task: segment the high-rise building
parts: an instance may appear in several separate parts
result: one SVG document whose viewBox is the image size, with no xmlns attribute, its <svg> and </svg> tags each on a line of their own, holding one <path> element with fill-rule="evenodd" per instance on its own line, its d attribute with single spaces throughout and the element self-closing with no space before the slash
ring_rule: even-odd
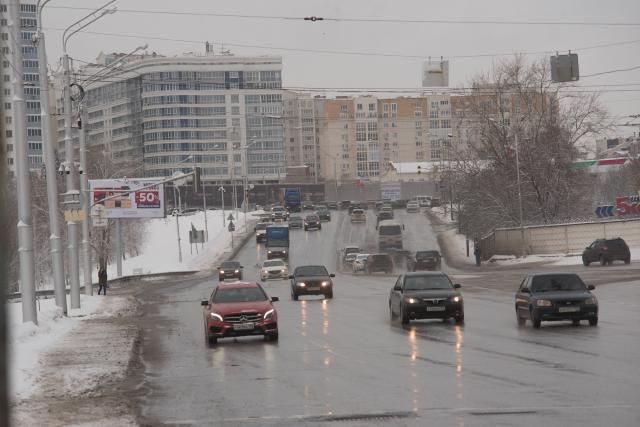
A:
<svg viewBox="0 0 640 427">
<path fill-rule="evenodd" d="M 33 170 L 41 170 L 43 163 L 42 130 L 41 125 L 39 65 L 37 55 L 37 49 L 33 42 L 37 27 L 37 0 L 21 0 L 20 5 L 20 16 L 21 36 L 20 45 L 23 55 L 23 68 L 24 90 L 27 118 L 27 144 L 29 168 Z M 10 172 L 15 172 L 14 155 L 15 155 L 14 120 L 11 103 L 12 89 L 10 84 L 12 71 L 11 56 L 12 43 L 7 20 L 8 12 L 8 0 L 0 0 L 0 10 L 2 14 L 0 26 L 0 48 L 2 52 L 2 76 L 4 83 L 3 94 L 4 123 L 7 159 Z"/>
<path fill-rule="evenodd" d="M 317 111 L 324 98 L 315 98 L 310 95 L 289 91 L 283 91 L 284 124 L 285 150 L 286 163 L 288 167 L 301 166 L 308 166 L 312 177 L 315 169 L 314 165 L 319 159 L 314 160 L 314 155 L 319 158 L 317 147 L 314 147 L 317 139 Z"/>
<path fill-rule="evenodd" d="M 80 68 L 78 83 L 85 89 L 84 108 L 89 150 L 98 146 L 115 159 L 137 159 L 143 167 L 145 176 L 169 176 L 177 170 L 186 170 L 195 165 L 201 167 L 202 179 L 208 182 L 223 183 L 244 176 L 244 154 L 246 149 L 248 178 L 250 182 L 263 182 L 276 181 L 285 175 L 282 89 L 282 62 L 280 57 L 240 57 L 227 54 L 215 55 L 209 47 L 205 55 L 189 54 L 169 58 L 155 54 L 133 55 L 126 58 L 121 54 L 100 55 L 97 60 L 99 65 Z M 94 79 L 90 77 L 111 64 L 113 68 L 101 77 Z M 59 141 L 63 142 L 64 132 L 59 131 Z"/>
</svg>

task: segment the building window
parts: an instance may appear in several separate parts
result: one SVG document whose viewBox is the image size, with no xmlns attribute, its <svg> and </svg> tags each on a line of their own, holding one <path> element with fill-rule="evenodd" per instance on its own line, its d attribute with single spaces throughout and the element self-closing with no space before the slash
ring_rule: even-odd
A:
<svg viewBox="0 0 640 427">
<path fill-rule="evenodd" d="M 396 103 L 392 103 L 391 106 L 391 108 L 392 112 L 397 111 L 397 105 Z"/>
<path fill-rule="evenodd" d="M 239 103 L 239 95 L 237 94 L 232 94 L 231 97 L 231 103 Z"/>
<path fill-rule="evenodd" d="M 375 111 L 375 105 L 374 103 L 370 103 L 369 106 L 369 111 Z"/>
<path fill-rule="evenodd" d="M 12 138 L 12 130 L 6 130 L 5 133 L 7 138 Z"/>
</svg>

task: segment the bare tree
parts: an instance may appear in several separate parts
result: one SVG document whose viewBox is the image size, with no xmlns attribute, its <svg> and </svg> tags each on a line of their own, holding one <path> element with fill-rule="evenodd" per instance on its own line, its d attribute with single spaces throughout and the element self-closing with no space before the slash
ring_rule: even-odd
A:
<svg viewBox="0 0 640 427">
<path fill-rule="evenodd" d="M 498 226 L 511 226 L 519 224 L 518 165 L 521 184 L 520 191 L 525 222 L 546 223 L 573 216 L 591 207 L 590 193 L 591 178 L 584 172 L 570 168 L 579 155 L 575 145 L 583 138 L 606 130 L 609 126 L 605 110 L 598 101 L 598 95 L 567 92 L 565 87 L 552 83 L 546 61 L 527 63 L 523 57 L 518 56 L 495 65 L 491 72 L 478 75 L 472 82 L 470 92 L 451 101 L 454 114 L 454 129 L 459 139 L 463 132 L 471 136 L 466 143 L 454 146 L 458 159 L 477 159 L 473 161 L 458 162 L 459 184 L 456 192 L 465 211 L 463 215 L 473 233 L 479 235 Z"/>
</svg>

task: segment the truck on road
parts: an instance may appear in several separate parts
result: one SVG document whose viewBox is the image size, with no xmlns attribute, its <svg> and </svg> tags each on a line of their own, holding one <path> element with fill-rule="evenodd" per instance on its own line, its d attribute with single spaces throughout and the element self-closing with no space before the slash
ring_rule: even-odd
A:
<svg viewBox="0 0 640 427">
<path fill-rule="evenodd" d="M 286 208 L 289 212 L 301 212 L 301 193 L 299 188 L 284 188 L 284 204 Z"/>
<path fill-rule="evenodd" d="M 265 246 L 267 250 L 267 259 L 275 259 L 273 258 L 285 259 L 289 259 L 289 229 L 287 225 L 270 225 L 266 227 L 266 239 Z"/>
</svg>

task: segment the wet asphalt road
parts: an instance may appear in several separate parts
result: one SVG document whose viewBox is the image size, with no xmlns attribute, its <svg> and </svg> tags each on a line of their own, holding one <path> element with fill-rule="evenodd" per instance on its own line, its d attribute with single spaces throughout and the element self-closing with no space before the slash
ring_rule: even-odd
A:
<svg viewBox="0 0 640 427">
<path fill-rule="evenodd" d="M 144 369 L 142 385 L 135 393 L 144 424 L 246 426 L 344 425 L 349 426 L 448 426 L 545 425 L 640 426 L 640 332 L 640 281 L 601 285 L 595 290 L 600 302 L 600 326 L 573 326 L 569 323 L 544 323 L 541 330 L 516 327 L 512 289 L 518 286 L 523 270 L 462 272 L 444 267 L 464 289 L 466 324 L 462 326 L 436 321 L 413 322 L 407 327 L 388 320 L 388 295 L 395 276 L 364 276 L 338 272 L 337 248 L 351 242 L 373 250 L 375 246 L 375 222 L 351 226 L 343 213 L 334 213 L 333 220 L 320 231 L 292 231 L 292 266 L 309 263 L 324 263 L 336 275 L 333 301 L 311 296 L 299 301 L 291 301 L 288 281 L 270 281 L 263 284 L 270 296 L 277 296 L 280 340 L 275 344 L 256 337 L 221 340 L 214 348 L 205 344 L 199 301 L 208 297 L 216 280 L 169 283 L 144 296 Z M 396 217 L 406 223 L 409 248 L 438 247 L 426 216 L 396 211 Z M 616 278 L 640 278 L 637 264 L 605 270 L 576 268 L 593 284 Z M 245 279 L 258 279 L 256 264 L 265 258 L 264 248 L 252 240 L 237 256 L 245 267 Z"/>
</svg>

